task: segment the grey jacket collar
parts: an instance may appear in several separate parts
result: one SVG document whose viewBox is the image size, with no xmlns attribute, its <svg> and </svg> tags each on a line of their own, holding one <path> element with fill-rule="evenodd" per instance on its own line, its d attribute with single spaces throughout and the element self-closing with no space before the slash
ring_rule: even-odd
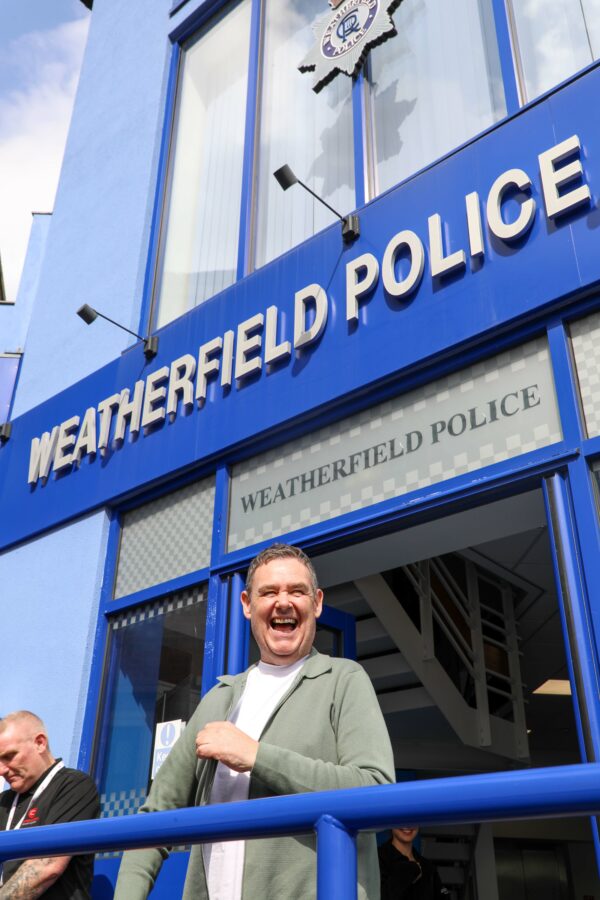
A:
<svg viewBox="0 0 600 900">
<path fill-rule="evenodd" d="M 301 671 L 299 679 L 308 678 L 315 678 L 331 670 L 332 666 L 331 657 L 320 653 L 313 647 Z M 226 674 L 218 677 L 216 681 L 228 686 L 235 686 L 236 684 L 245 685 L 248 673 L 255 666 L 253 665 L 243 673 L 235 675 Z"/>
</svg>

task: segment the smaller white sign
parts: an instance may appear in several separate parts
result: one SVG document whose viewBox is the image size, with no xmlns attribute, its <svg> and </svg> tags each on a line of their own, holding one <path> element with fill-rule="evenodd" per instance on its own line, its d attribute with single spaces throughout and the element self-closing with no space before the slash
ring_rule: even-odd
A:
<svg viewBox="0 0 600 900">
<path fill-rule="evenodd" d="M 179 719 L 156 724 L 151 778 L 154 779 L 157 773 L 171 751 L 175 743 L 182 733 L 186 725 L 185 721 Z"/>
<path fill-rule="evenodd" d="M 562 439 L 548 347 L 544 338 L 537 339 L 477 363 L 307 435 L 234 466 L 232 476 L 228 552 L 266 540 L 389 500 L 545 447 Z"/>
</svg>

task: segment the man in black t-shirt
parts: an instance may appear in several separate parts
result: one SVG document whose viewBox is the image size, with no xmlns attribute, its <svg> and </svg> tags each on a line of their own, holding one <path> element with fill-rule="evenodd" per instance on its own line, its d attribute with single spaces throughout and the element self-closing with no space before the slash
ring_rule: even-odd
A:
<svg viewBox="0 0 600 900">
<path fill-rule="evenodd" d="M 418 833 L 418 826 L 398 826 L 392 829 L 392 839 L 378 848 L 381 877 L 381 900 L 441 900 L 449 895 L 448 891 L 443 887 L 434 864 L 420 855 L 412 845 Z"/>
<path fill-rule="evenodd" d="M 61 760 L 52 756 L 44 723 L 32 712 L 19 711 L 0 718 L 0 774 L 8 783 L 10 790 L 0 794 L 0 831 L 97 818 L 100 812 L 99 800 L 95 784 L 89 776 L 77 770 L 66 768 Z M 0 900 L 32 900 L 42 896 L 47 900 L 90 900 L 93 872 L 93 855 L 40 858 L 6 862 L 1 873 Z"/>
</svg>

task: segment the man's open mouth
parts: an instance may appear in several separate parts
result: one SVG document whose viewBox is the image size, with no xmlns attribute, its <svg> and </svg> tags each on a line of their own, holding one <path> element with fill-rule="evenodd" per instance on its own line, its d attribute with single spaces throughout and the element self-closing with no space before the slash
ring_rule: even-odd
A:
<svg viewBox="0 0 600 900">
<path fill-rule="evenodd" d="M 290 617 L 273 617 L 270 622 L 271 628 L 279 632 L 286 633 L 291 633 L 297 628 L 297 619 Z"/>
</svg>

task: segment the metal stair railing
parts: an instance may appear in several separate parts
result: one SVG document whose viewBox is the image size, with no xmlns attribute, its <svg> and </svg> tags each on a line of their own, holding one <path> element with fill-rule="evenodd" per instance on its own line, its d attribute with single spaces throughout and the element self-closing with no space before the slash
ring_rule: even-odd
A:
<svg viewBox="0 0 600 900">
<path fill-rule="evenodd" d="M 528 745 L 523 687 L 520 675 L 520 659 L 519 640 L 510 587 L 501 580 L 480 572 L 473 562 L 464 559 L 467 584 L 465 593 L 444 561 L 438 557 L 402 567 L 419 600 L 421 631 L 423 642 L 423 659 L 432 659 L 436 657 L 433 630 L 433 620 L 438 625 L 460 660 L 473 684 L 480 747 L 491 747 L 492 737 L 490 714 L 490 694 L 504 698 L 510 711 L 518 758 L 528 758 Z M 479 577 L 494 585 L 501 593 L 501 610 L 480 601 L 479 594 Z M 496 647 L 506 659 L 508 674 L 488 666 L 486 659 L 486 647 Z M 434 577 L 463 624 L 462 629 L 453 618 L 433 584 Z M 502 680 L 506 685 L 505 689 L 493 683 L 492 679 Z M 504 716 L 496 708 L 495 715 Z"/>
<path fill-rule="evenodd" d="M 500 819 L 533 818 L 544 816 L 593 814 L 600 809 L 600 763 L 506 772 L 259 799 L 219 805 L 138 815 L 128 817 L 61 824 L 0 833 L 0 863 L 7 860 L 148 847 L 167 846 L 317 832 L 317 900 L 357 900 L 356 835 L 358 831 L 392 827 L 400 821 L 418 822 L 423 825 L 492 821 Z"/>
</svg>

